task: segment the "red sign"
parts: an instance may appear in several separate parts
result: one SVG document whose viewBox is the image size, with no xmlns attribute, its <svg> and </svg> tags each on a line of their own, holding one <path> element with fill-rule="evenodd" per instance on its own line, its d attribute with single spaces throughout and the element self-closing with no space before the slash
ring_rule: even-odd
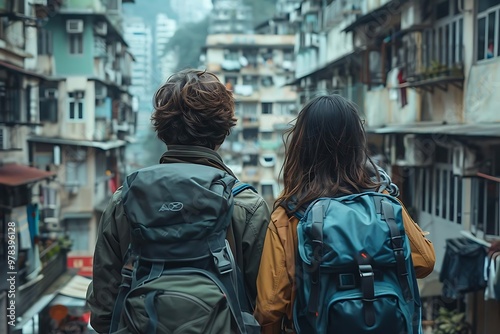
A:
<svg viewBox="0 0 500 334">
<path fill-rule="evenodd" d="M 67 267 L 70 268 L 75 268 L 79 269 L 77 275 L 79 275 L 87 277 L 92 278 L 93 270 L 93 256 L 68 256 L 67 259 Z"/>
</svg>

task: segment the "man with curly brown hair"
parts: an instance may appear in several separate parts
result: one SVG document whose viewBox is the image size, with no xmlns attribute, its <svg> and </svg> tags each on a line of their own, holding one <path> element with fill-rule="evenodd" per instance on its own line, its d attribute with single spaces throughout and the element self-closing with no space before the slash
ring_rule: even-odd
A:
<svg viewBox="0 0 500 334">
<path fill-rule="evenodd" d="M 234 113 L 235 105 L 233 96 L 212 72 L 189 69 L 172 75 L 164 85 L 160 87 L 154 96 L 154 111 L 151 118 L 158 138 L 166 144 L 167 150 L 160 159 L 160 164 L 187 163 L 214 167 L 234 176 L 233 172 L 225 165 L 216 151 L 223 142 L 236 122 Z M 91 324 L 98 333 L 109 332 L 113 310 L 122 279 L 121 272 L 131 238 L 131 229 L 125 213 L 122 195 L 123 187 L 120 187 L 114 194 L 101 218 L 95 250 L 93 269 L 94 275 L 93 280 L 87 291 L 87 300 L 91 310 Z M 265 235 L 269 221 L 270 213 L 266 203 L 260 195 L 248 189 L 239 194 L 234 202 L 234 209 L 230 226 L 232 237 L 231 248 L 237 263 L 244 277 L 245 288 L 251 301 L 255 302 L 256 292 L 256 279 Z"/>
</svg>

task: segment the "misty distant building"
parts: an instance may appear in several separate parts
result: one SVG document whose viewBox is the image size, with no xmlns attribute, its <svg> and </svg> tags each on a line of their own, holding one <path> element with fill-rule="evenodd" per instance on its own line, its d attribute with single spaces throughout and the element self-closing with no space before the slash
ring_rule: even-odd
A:
<svg viewBox="0 0 500 334">
<path fill-rule="evenodd" d="M 210 15 L 209 34 L 249 34 L 253 33 L 253 22 L 252 9 L 241 0 L 212 0 L 213 6 L 212 12 Z"/>
<path fill-rule="evenodd" d="M 178 19 L 178 24 L 183 25 L 187 23 L 192 23 L 202 21 L 210 12 L 211 7 L 210 4 L 210 0 L 171 0 L 171 8 L 176 12 Z"/>
<path fill-rule="evenodd" d="M 295 35 L 236 34 L 208 34 L 202 57 L 206 69 L 215 73 L 233 94 L 236 102 L 235 113 L 238 121 L 218 152 L 240 181 L 254 185 L 271 207 L 282 188 L 278 181 L 280 169 L 283 163 L 284 155 L 282 136 L 297 115 L 297 93 L 285 83 L 293 81 L 295 64 L 294 57 L 294 49 Z"/>
<path fill-rule="evenodd" d="M 166 48 L 170 40 L 174 35 L 177 29 L 177 22 L 163 13 L 161 13 L 156 16 L 155 39 L 155 86 L 163 82 L 175 71 L 177 63 L 177 57 L 176 50 L 170 50 Z"/>
<path fill-rule="evenodd" d="M 139 98 L 139 107 L 141 110 L 145 108 L 145 105 L 149 106 L 151 98 L 150 97 L 154 88 L 152 87 L 153 65 L 153 52 L 152 27 L 146 24 L 142 18 L 137 17 L 127 18 L 127 24 L 125 27 L 125 39 L 129 45 L 129 51 L 134 55 L 135 60 L 132 66 L 132 82 L 130 88 L 131 93 Z"/>
<path fill-rule="evenodd" d="M 274 16 L 264 21 L 258 21 L 254 28 L 256 34 L 271 34 L 282 35 L 295 34 L 298 25 L 290 22 L 290 14 L 295 12 L 300 7 L 302 0 L 276 0 L 275 11 Z"/>
</svg>

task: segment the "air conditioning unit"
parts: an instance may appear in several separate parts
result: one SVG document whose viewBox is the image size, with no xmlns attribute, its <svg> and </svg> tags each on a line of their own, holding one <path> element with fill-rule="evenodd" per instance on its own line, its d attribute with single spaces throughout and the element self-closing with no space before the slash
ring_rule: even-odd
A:
<svg viewBox="0 0 500 334">
<path fill-rule="evenodd" d="M 71 19 L 66 21 L 66 32 L 72 34 L 74 34 L 83 33 L 84 27 L 84 21 L 80 19 Z"/>
<path fill-rule="evenodd" d="M 83 91 L 75 91 L 74 94 L 74 98 L 77 99 L 83 99 L 85 94 L 85 92 Z"/>
<path fill-rule="evenodd" d="M 434 145 L 426 145 L 425 139 L 420 138 L 413 134 L 408 134 L 403 137 L 404 151 L 405 149 L 404 156 L 405 157 L 403 161 L 397 161 L 397 165 L 411 167 L 420 167 L 432 165 L 433 161 Z"/>
<path fill-rule="evenodd" d="M 453 166 L 453 174 L 463 176 L 473 176 L 477 174 L 478 170 L 474 167 L 476 162 L 476 154 L 472 150 L 462 145 L 460 145 L 453 148 L 453 160 L 452 158 Z"/>
<path fill-rule="evenodd" d="M 275 166 L 276 162 L 276 155 L 274 154 L 262 154 L 259 159 L 260 163 L 263 167 L 271 167 Z"/>
<path fill-rule="evenodd" d="M 314 48 L 315 47 L 319 48 L 321 43 L 321 36 L 318 34 L 311 34 L 311 44 Z"/>
<path fill-rule="evenodd" d="M 2 126 L 1 128 L 0 126 L 0 151 L 3 150 L 10 148 L 10 143 L 9 132 L 8 134 L 9 129 L 6 127 Z"/>
<path fill-rule="evenodd" d="M 48 217 L 44 219 L 45 228 L 49 231 L 52 232 L 56 232 L 61 230 L 60 220 L 56 217 Z"/>
<path fill-rule="evenodd" d="M 96 22 L 94 26 L 94 32 L 98 35 L 102 36 L 106 36 L 108 31 L 108 27 L 106 22 L 104 21 L 98 21 L 100 22 Z"/>
<path fill-rule="evenodd" d="M 58 97 L 58 90 L 55 88 L 46 88 L 44 91 L 44 97 L 48 99 L 57 99 Z"/>
</svg>

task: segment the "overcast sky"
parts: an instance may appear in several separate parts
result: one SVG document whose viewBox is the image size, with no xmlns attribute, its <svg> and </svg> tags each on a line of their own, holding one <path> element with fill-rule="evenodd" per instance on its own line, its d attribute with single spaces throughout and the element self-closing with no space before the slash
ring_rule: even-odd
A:
<svg viewBox="0 0 500 334">
<path fill-rule="evenodd" d="M 172 18 L 177 19 L 179 10 L 183 11 L 188 13 L 183 15 L 190 15 L 189 11 L 193 11 L 192 16 L 199 16 L 202 14 L 204 16 L 209 13 L 212 7 L 212 0 L 135 0 L 135 3 L 124 5 L 124 12 L 126 16 L 138 16 L 143 17 L 146 21 L 153 22 L 155 16 L 159 13 L 163 13 Z M 171 13 L 173 9 L 174 13 Z"/>
</svg>

